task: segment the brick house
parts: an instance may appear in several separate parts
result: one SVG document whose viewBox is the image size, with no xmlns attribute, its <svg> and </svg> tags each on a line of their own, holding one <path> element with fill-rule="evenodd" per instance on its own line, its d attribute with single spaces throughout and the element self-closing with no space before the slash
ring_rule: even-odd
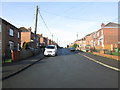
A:
<svg viewBox="0 0 120 90">
<path fill-rule="evenodd" d="M 101 50 L 102 49 L 114 50 L 116 48 L 120 48 L 120 40 L 119 33 L 120 35 L 119 27 L 120 29 L 120 24 L 115 23 L 111 22 L 109 22 L 109 23 L 105 25 L 103 22 L 101 25 L 101 29 L 100 29 L 97 31 L 91 33 L 87 35 L 81 39 L 79 41 L 80 49 L 85 49 L 85 48 L 87 45 L 91 47 L 89 48 L 97 49 Z"/>
<path fill-rule="evenodd" d="M 113 50 L 113 49 L 118 47 L 118 42 L 120 42 L 120 37 L 119 36 L 120 32 L 118 32 L 119 27 L 120 29 L 120 24 L 118 24 L 110 22 L 111 23 L 106 24 L 108 25 L 103 26 L 101 30 L 103 30 L 103 37 L 104 41 L 103 45 L 104 43 L 103 47 L 104 45 L 103 49 L 108 49 Z"/>
<path fill-rule="evenodd" d="M 118 37 L 119 33 L 118 34 L 118 29 L 120 26 L 119 24 L 110 22 L 111 23 L 106 24 L 106 25 L 102 23 L 101 26 L 101 30 L 100 28 L 97 32 L 96 30 L 96 43 L 95 41 L 96 45 L 95 47 L 97 48 L 95 49 L 105 49 L 112 50 L 116 48 L 118 48 L 118 43 L 120 39 L 120 37 Z"/>
<path fill-rule="evenodd" d="M 85 49 L 86 43 L 86 38 L 84 36 L 83 38 L 79 40 L 79 46 L 80 50 L 81 50 Z"/>
<path fill-rule="evenodd" d="M 22 47 L 24 42 L 28 43 L 29 45 L 29 47 L 33 48 L 37 48 L 35 47 L 39 46 L 39 36 L 34 34 L 31 29 L 31 27 L 27 29 L 28 28 L 22 27 L 18 28 L 21 30 L 21 47 Z M 36 36 L 36 43 L 34 42 L 35 38 Z"/>
<path fill-rule="evenodd" d="M 42 34 L 38 34 L 40 37 L 40 45 L 44 47 L 48 45 L 48 39 L 49 41 L 48 37 L 43 37 L 43 35 Z"/>
<path fill-rule="evenodd" d="M 51 39 L 48 39 L 48 43 L 46 44 L 51 45 L 52 43 Z"/>
<path fill-rule="evenodd" d="M 2 54 L 3 58 L 10 58 L 11 56 L 11 51 L 17 51 L 15 52 L 19 51 L 18 52 L 20 51 L 21 39 L 21 30 L 16 27 L 10 23 L 3 19 L 1 19 L 2 21 L 2 26 L 1 24 L 2 28 L 2 31 L 0 32 L 2 35 Z"/>
</svg>

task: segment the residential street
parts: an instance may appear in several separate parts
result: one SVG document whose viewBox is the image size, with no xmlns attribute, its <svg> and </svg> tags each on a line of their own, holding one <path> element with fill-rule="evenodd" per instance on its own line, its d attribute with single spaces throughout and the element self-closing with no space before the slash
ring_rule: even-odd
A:
<svg viewBox="0 0 120 90">
<path fill-rule="evenodd" d="M 84 53 L 80 51 L 78 55 L 78 51 L 72 52 L 68 49 L 64 48 L 58 50 L 58 55 L 55 57 L 46 57 L 42 60 L 35 64 L 18 74 L 5 80 L 3 80 L 3 88 L 117 88 L 118 86 L 118 72 L 116 71 L 103 66 L 96 63 L 81 55 L 79 55 Z M 97 59 L 97 55 L 96 58 L 94 59 Z"/>
</svg>

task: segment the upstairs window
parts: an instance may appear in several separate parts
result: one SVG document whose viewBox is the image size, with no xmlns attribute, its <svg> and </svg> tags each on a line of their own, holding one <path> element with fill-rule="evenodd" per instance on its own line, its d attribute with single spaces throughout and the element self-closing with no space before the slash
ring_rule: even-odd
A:
<svg viewBox="0 0 120 90">
<path fill-rule="evenodd" d="M 99 31 L 97 34 L 98 38 L 99 36 Z"/>
<path fill-rule="evenodd" d="M 20 38 L 20 32 L 18 32 L 18 38 Z"/>
<path fill-rule="evenodd" d="M 103 35 L 103 30 L 101 30 L 101 34 Z"/>
<path fill-rule="evenodd" d="M 13 29 L 10 29 L 9 31 L 9 35 L 12 36 L 14 36 L 14 32 Z"/>
</svg>

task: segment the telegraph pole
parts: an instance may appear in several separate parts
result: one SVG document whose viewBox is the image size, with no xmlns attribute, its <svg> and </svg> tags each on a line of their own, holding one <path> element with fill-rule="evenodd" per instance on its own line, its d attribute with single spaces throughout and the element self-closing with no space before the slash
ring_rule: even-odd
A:
<svg viewBox="0 0 120 90">
<path fill-rule="evenodd" d="M 37 30 L 37 26 L 38 14 L 38 6 L 36 6 L 36 10 L 35 23 L 35 29 L 34 34 L 36 35 Z"/>
<path fill-rule="evenodd" d="M 34 36 L 35 34 L 34 38 L 34 42 L 36 47 L 37 47 L 37 39 L 36 41 L 37 37 L 36 33 L 37 31 L 37 26 L 38 14 L 38 6 L 36 6 L 36 10 L 35 21 L 35 27 Z"/>
</svg>

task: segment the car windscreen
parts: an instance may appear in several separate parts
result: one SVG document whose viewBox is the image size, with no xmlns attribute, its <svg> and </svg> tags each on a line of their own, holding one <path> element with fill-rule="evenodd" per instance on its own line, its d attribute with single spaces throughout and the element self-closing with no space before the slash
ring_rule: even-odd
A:
<svg viewBox="0 0 120 90">
<path fill-rule="evenodd" d="M 46 46 L 47 49 L 54 49 L 56 47 L 54 46 Z"/>
</svg>

